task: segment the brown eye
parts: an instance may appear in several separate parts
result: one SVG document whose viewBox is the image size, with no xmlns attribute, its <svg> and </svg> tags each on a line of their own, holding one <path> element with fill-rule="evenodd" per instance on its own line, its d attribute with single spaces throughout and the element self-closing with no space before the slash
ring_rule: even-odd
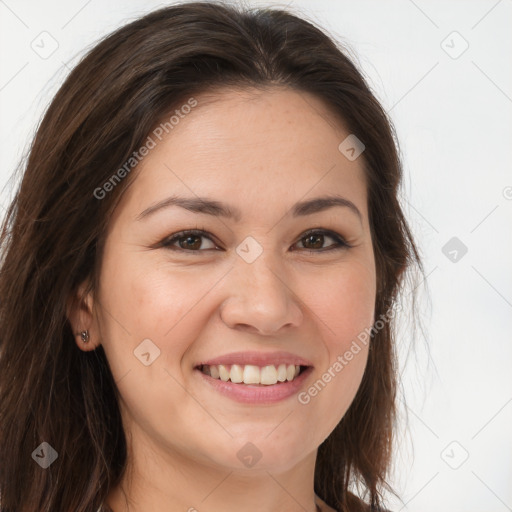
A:
<svg viewBox="0 0 512 512">
<path fill-rule="evenodd" d="M 325 236 L 321 234 L 311 234 L 301 240 L 305 241 L 306 242 L 302 244 L 305 245 L 305 248 L 321 249 L 323 245 Z"/>
<path fill-rule="evenodd" d="M 216 247 L 209 236 L 204 231 L 192 230 L 184 231 L 175 234 L 161 242 L 161 246 L 174 250 L 181 250 L 195 252 L 199 252 L 203 244 L 202 239 L 210 240 L 213 246 L 207 249 L 215 248 Z M 174 246 L 178 242 L 178 247 Z"/>
<path fill-rule="evenodd" d="M 202 243 L 201 240 L 202 237 L 197 235 L 187 235 L 186 237 L 182 237 L 178 239 L 178 243 L 181 248 L 186 249 L 200 249 Z"/>
<path fill-rule="evenodd" d="M 299 241 L 303 243 L 304 249 L 309 252 L 321 252 L 350 247 L 350 245 L 339 235 L 333 232 L 326 230 L 314 230 L 306 233 Z M 328 247 L 323 247 L 326 238 L 336 241 Z"/>
<path fill-rule="evenodd" d="M 193 252 L 199 253 L 204 251 L 218 248 L 212 240 L 212 235 L 202 230 L 186 230 L 174 234 L 161 242 L 160 246 L 176 251 Z M 304 246 L 301 250 L 312 253 L 317 252 L 326 252 L 339 249 L 346 249 L 352 247 L 341 236 L 334 232 L 327 230 L 321 230 L 317 229 L 306 232 L 299 241 Z M 202 239 L 209 240 L 212 246 L 204 248 Z M 324 247 L 327 238 L 335 241 L 331 245 Z"/>
</svg>

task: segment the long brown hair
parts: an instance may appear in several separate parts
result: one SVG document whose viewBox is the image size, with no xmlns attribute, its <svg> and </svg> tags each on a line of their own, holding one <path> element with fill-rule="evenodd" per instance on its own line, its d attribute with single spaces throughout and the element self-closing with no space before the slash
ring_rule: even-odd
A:
<svg viewBox="0 0 512 512">
<path fill-rule="evenodd" d="M 108 35 L 86 54 L 68 76 L 48 108 L 34 138 L 19 187 L 7 211 L 1 230 L 0 321 L 0 509 L 5 512 L 64 511 L 96 511 L 111 489 L 119 483 L 127 462 L 127 447 L 119 411 L 117 390 L 102 346 L 88 353 L 76 347 L 66 308 L 83 280 L 89 279 L 89 290 L 97 289 L 106 225 L 123 192 L 132 181 L 130 174 L 99 201 L 96 193 L 145 141 L 158 121 L 190 97 L 222 86 L 259 87 L 283 86 L 317 95 L 366 146 L 363 157 L 368 186 L 368 210 L 377 271 L 375 318 L 380 318 L 395 305 L 407 269 L 416 263 L 423 272 L 420 258 L 398 200 L 402 171 L 393 125 L 343 48 L 313 23 L 288 11 L 272 8 L 246 9 L 213 2 L 192 2 L 158 9 Z M 337 511 L 354 512 L 369 509 L 348 487 L 356 484 L 373 511 L 381 508 L 390 467 L 396 416 L 397 369 L 392 324 L 391 319 L 372 335 L 367 365 L 360 388 L 345 416 L 318 450 L 314 484 L 316 493 Z M 31 454 L 43 442 L 47 442 L 58 452 L 58 459 L 45 470 L 35 463 Z"/>
</svg>

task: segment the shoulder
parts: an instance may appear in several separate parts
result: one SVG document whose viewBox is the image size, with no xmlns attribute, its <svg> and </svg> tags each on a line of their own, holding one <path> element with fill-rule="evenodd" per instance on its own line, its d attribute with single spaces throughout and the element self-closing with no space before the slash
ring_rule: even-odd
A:
<svg viewBox="0 0 512 512">
<path fill-rule="evenodd" d="M 321 509 L 322 512 L 338 512 L 333 508 L 331 507 L 327 504 L 317 495 L 316 496 L 316 500 Z"/>
<path fill-rule="evenodd" d="M 366 512 L 391 512 L 391 511 L 385 508 L 379 508 L 378 511 L 371 507 L 370 505 L 354 494 L 350 492 L 348 492 L 349 496 L 350 496 L 350 500 L 353 504 L 358 506 L 357 510 L 360 510 Z"/>
<path fill-rule="evenodd" d="M 373 512 L 370 506 L 358 497 L 351 493 L 349 493 L 352 500 L 358 504 L 360 510 L 364 510 L 366 512 Z M 316 496 L 317 502 L 321 508 L 321 512 L 340 512 L 335 509 L 331 507 L 326 503 L 317 495 Z M 381 509 L 380 512 L 393 512 L 387 509 Z"/>
</svg>

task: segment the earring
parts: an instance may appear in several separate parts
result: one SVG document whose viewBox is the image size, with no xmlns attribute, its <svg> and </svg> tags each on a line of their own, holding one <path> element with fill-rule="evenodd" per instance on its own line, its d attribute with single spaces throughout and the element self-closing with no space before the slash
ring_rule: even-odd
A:
<svg viewBox="0 0 512 512">
<path fill-rule="evenodd" d="M 81 337 L 83 343 L 87 343 L 89 340 L 89 334 L 88 330 L 84 330 L 86 331 L 82 331 L 79 333 Z"/>
</svg>

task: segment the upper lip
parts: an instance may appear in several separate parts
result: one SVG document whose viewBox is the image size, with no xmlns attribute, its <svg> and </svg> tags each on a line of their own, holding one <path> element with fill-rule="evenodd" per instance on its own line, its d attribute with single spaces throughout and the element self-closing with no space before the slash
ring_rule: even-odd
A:
<svg viewBox="0 0 512 512">
<path fill-rule="evenodd" d="M 312 366 L 312 363 L 306 359 L 291 353 L 282 351 L 274 352 L 265 352 L 249 351 L 247 352 L 236 352 L 223 355 L 200 362 L 195 366 L 199 367 L 203 365 L 234 365 L 232 364 L 262 366 L 285 364 L 289 365 Z"/>
</svg>

